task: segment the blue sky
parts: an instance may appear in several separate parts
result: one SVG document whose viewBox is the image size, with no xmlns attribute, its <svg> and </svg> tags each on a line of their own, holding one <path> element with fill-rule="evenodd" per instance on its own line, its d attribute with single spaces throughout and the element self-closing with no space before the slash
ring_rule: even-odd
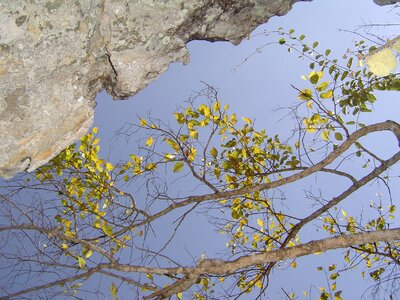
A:
<svg viewBox="0 0 400 300">
<path fill-rule="evenodd" d="M 188 65 L 174 64 L 152 84 L 129 100 L 113 101 L 104 92 L 98 96 L 95 117 L 95 126 L 99 127 L 104 156 L 111 152 L 111 159 L 117 160 L 132 151 L 123 141 L 112 141 L 113 133 L 127 122 L 137 121 L 136 115 L 145 116 L 149 111 L 160 119 L 173 121 L 172 112 L 195 92 L 204 87 L 201 81 L 205 81 L 218 89 L 221 101 L 230 105 L 232 112 L 255 119 L 257 128 L 265 128 L 269 134 L 277 133 L 288 137 L 293 126 L 290 119 L 282 119 L 284 111 L 274 112 L 276 108 L 290 106 L 297 102 L 296 96 L 297 92 L 291 88 L 290 83 L 305 88 L 305 82 L 300 79 L 300 75 L 309 73 L 308 62 L 298 59 L 297 55 L 288 53 L 283 47 L 276 45 L 265 47 L 262 52 L 251 57 L 244 63 L 242 62 L 258 48 L 277 37 L 268 39 L 261 33 L 282 27 L 287 30 L 294 28 L 298 34 L 305 33 L 309 42 L 319 41 L 321 49 L 331 48 L 333 57 L 341 56 L 347 49 L 353 46 L 353 40 L 358 39 L 355 35 L 337 30 L 339 29 L 352 30 L 361 24 L 384 23 L 389 19 L 393 21 L 393 14 L 389 14 L 390 7 L 378 7 L 370 0 L 316 0 L 312 2 L 297 3 L 286 16 L 271 18 L 268 23 L 257 28 L 252 37 L 237 46 L 224 42 L 211 43 L 203 41 L 194 41 L 188 44 L 191 60 Z M 320 257 L 310 257 L 299 260 L 299 268 L 282 272 L 274 272 L 268 299 L 283 299 L 280 287 L 292 288 L 298 292 L 309 289 L 311 285 L 326 285 L 324 275 L 316 272 L 315 267 L 335 261 L 341 262 L 337 252 L 332 252 Z M 184 228 L 176 237 L 176 242 L 168 248 L 169 253 L 181 255 L 190 261 L 190 255 L 198 257 L 205 252 L 210 257 L 223 250 L 226 241 L 216 234 L 204 236 L 204 228 L 208 227 L 200 216 L 196 216 L 191 220 L 185 223 Z M 398 94 L 393 93 L 379 101 L 375 108 L 376 112 L 366 122 L 375 122 L 390 119 L 398 121 Z M 368 286 L 362 283 L 358 274 L 342 276 L 338 282 L 344 290 L 343 299 L 358 299 Z M 323 178 L 312 178 L 302 186 L 290 187 L 285 193 L 296 208 L 296 196 L 313 183 L 319 184 L 321 189 L 328 188 L 328 194 L 335 195 L 335 189 Z M 362 193 L 357 193 L 353 198 L 372 198 L 377 191 L 368 189 Z M 389 28 L 383 28 L 378 34 L 386 35 Z M 158 223 L 161 237 L 163 224 Z M 112 153 L 106 145 L 111 144 Z M 381 150 L 385 153 L 385 145 Z"/>
</svg>

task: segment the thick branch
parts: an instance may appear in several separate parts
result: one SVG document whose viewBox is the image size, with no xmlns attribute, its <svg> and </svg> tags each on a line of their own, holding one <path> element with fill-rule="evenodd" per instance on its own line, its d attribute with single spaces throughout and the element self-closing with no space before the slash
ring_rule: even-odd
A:
<svg viewBox="0 0 400 300">
<path fill-rule="evenodd" d="M 271 182 L 224 192 L 189 197 L 185 200 L 178 203 L 173 204 L 143 221 L 134 226 L 140 226 L 152 222 L 152 221 L 161 217 L 178 208 L 186 206 L 194 203 L 198 203 L 218 199 L 225 199 L 244 194 L 251 194 L 256 192 L 281 186 L 297 181 L 323 169 L 346 151 L 359 139 L 364 136 L 373 132 L 382 131 L 392 131 L 400 144 L 400 124 L 389 120 L 384 122 L 374 124 L 366 126 L 356 131 L 349 136 L 347 140 L 330 153 L 327 157 L 318 163 L 310 167 L 305 170 L 282 179 Z"/>
<path fill-rule="evenodd" d="M 107 264 L 107 268 L 125 272 L 132 272 L 149 273 L 163 275 L 172 275 L 179 274 L 186 275 L 191 274 L 195 275 L 210 274 L 220 275 L 231 274 L 241 269 L 253 266 L 295 258 L 320 252 L 342 248 L 346 248 L 352 246 L 374 242 L 399 240 L 400 236 L 400 228 L 394 229 L 388 229 L 380 231 L 366 232 L 327 238 L 320 240 L 313 241 L 300 245 L 287 248 L 270 251 L 264 253 L 244 256 L 232 261 L 228 261 L 212 259 L 207 259 L 203 261 L 196 267 L 186 267 L 164 268 L 127 265 L 116 263 Z"/>
</svg>

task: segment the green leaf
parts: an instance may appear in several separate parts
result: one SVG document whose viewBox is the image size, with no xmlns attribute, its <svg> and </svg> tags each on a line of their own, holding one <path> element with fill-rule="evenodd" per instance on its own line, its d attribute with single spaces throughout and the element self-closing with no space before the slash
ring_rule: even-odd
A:
<svg viewBox="0 0 400 300">
<path fill-rule="evenodd" d="M 104 222 L 102 226 L 102 229 L 104 233 L 108 236 L 111 236 L 113 232 L 112 229 L 113 228 L 109 225 L 106 225 L 108 224 Z"/>
<path fill-rule="evenodd" d="M 183 169 L 184 165 L 184 163 L 180 161 L 176 163 L 173 168 L 173 172 L 177 173 L 178 172 L 179 172 Z"/>
<path fill-rule="evenodd" d="M 341 77 L 341 81 L 345 81 L 344 80 L 347 76 L 349 73 L 348 71 L 344 71 Z"/>
<path fill-rule="evenodd" d="M 310 82 L 315 85 L 319 80 L 319 75 L 317 74 L 315 74 L 310 77 Z"/>
<path fill-rule="evenodd" d="M 343 139 L 342 134 L 338 132 L 336 132 L 335 135 L 335 139 L 339 141 L 342 141 Z"/>
<path fill-rule="evenodd" d="M 350 68 L 351 68 L 353 60 L 353 57 L 350 57 L 347 63 L 347 67 Z"/>
<path fill-rule="evenodd" d="M 233 139 L 229 141 L 223 146 L 230 148 L 236 146 L 237 143 L 236 140 Z"/>
<path fill-rule="evenodd" d="M 315 41 L 312 46 L 314 48 L 316 48 L 318 46 L 319 42 Z"/>
<path fill-rule="evenodd" d="M 279 44 L 282 45 L 286 43 L 286 40 L 283 38 L 282 37 L 279 41 Z"/>
<path fill-rule="evenodd" d="M 218 150 L 214 147 L 212 147 L 210 151 L 210 154 L 215 158 L 217 158 L 218 152 Z"/>
<path fill-rule="evenodd" d="M 330 279 L 332 280 L 334 280 L 340 275 L 338 273 L 333 273 L 330 275 Z"/>
<path fill-rule="evenodd" d="M 331 52 L 330 48 L 329 50 L 328 48 L 325 52 L 325 56 L 328 56 Z"/>
<path fill-rule="evenodd" d="M 336 268 L 336 264 L 331 264 L 333 265 L 329 265 L 328 270 L 331 271 L 335 270 Z"/>
<path fill-rule="evenodd" d="M 219 178 L 221 174 L 221 170 L 217 165 L 214 169 L 214 174 L 216 178 Z"/>
<path fill-rule="evenodd" d="M 301 36 L 300 34 L 299 40 L 302 41 L 305 37 L 305 36 L 303 33 Z"/>
</svg>

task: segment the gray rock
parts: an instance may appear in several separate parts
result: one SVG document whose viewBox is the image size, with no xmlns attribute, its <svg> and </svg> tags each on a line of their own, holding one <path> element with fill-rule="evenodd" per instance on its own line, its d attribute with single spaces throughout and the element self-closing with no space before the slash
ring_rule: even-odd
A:
<svg viewBox="0 0 400 300">
<path fill-rule="evenodd" d="M 237 44 L 251 32 L 256 26 L 265 22 L 271 17 L 285 15 L 297 0 L 103 0 L 0 0 L 0 177 L 8 178 L 23 170 L 32 171 L 47 162 L 67 146 L 75 142 L 89 130 L 93 120 L 94 98 L 103 88 L 116 99 L 123 99 L 135 94 L 168 69 L 170 63 L 178 61 L 187 63 L 189 59 L 186 43 L 195 39 L 214 41 L 223 40 Z"/>
<path fill-rule="evenodd" d="M 400 2 L 400 0 L 374 0 L 374 3 L 381 6 L 396 4 L 396 3 Z"/>
</svg>

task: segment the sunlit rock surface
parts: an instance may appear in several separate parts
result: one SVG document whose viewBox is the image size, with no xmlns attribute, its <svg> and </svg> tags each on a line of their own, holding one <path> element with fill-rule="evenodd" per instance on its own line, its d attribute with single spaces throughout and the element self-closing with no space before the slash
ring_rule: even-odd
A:
<svg viewBox="0 0 400 300">
<path fill-rule="evenodd" d="M 93 121 L 94 97 L 104 88 L 116 99 L 122 99 L 137 93 L 168 68 L 170 63 L 178 61 L 187 63 L 189 59 L 185 43 L 195 39 L 214 41 L 223 40 L 237 44 L 258 25 L 267 22 L 270 17 L 286 14 L 297 0 L 82 0 L 0 0 L 0 177 L 9 178 L 21 171 L 31 171 L 44 164 L 87 132 Z"/>
</svg>

